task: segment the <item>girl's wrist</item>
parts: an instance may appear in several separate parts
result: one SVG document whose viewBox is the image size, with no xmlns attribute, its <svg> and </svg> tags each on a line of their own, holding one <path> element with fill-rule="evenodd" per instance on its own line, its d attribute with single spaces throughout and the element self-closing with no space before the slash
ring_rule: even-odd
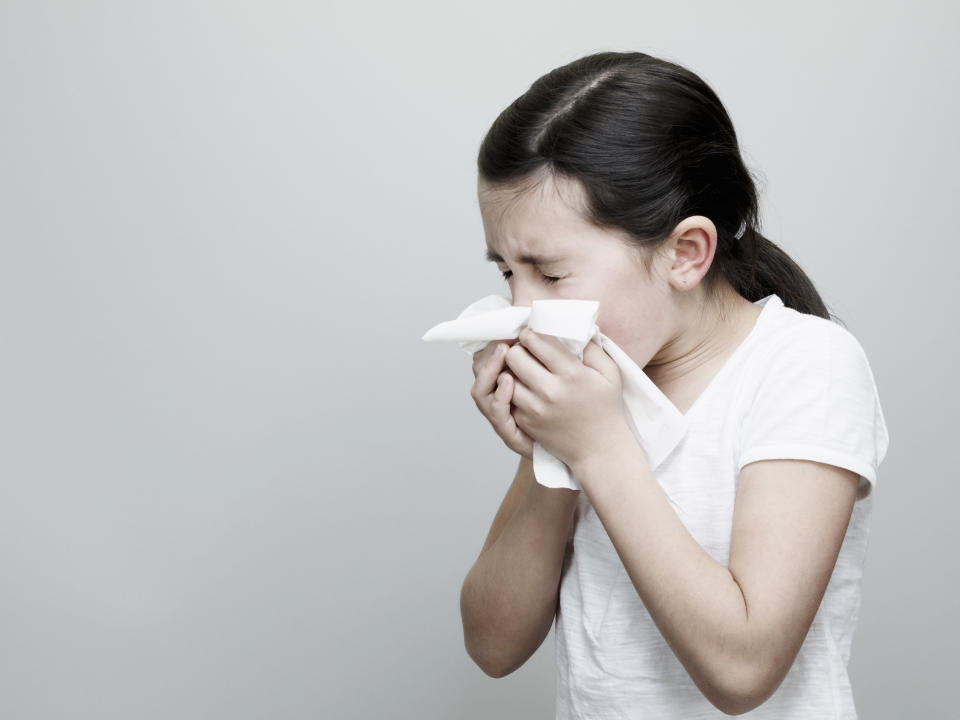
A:
<svg viewBox="0 0 960 720">
<path fill-rule="evenodd" d="M 626 423 L 603 435 L 603 441 L 592 444 L 590 453 L 574 460 L 569 466 L 574 477 L 583 485 L 582 478 L 586 478 L 588 484 L 598 469 L 613 462 L 617 466 L 633 452 L 644 452 Z"/>
</svg>

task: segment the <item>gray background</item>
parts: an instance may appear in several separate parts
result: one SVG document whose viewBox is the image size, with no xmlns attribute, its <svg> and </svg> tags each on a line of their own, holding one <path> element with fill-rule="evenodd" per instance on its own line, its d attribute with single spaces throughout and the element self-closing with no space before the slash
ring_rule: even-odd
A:
<svg viewBox="0 0 960 720">
<path fill-rule="evenodd" d="M 482 135 L 501 109 L 551 68 L 598 50 L 641 50 L 685 64 L 713 85 L 734 120 L 749 166 L 760 174 L 764 230 L 801 264 L 868 353 L 892 440 L 879 474 L 862 612 L 850 668 L 862 718 L 944 717 L 953 713 L 957 525 L 954 445 L 957 245 L 950 225 L 959 192 L 956 3 L 538 3 L 442 3 L 60 2 L 4 0 L 0 4 L 0 431 L 0 717 L 18 718 L 552 718 L 554 705 L 554 634 L 520 670 L 498 681 L 481 673 L 463 649 L 458 595 L 517 464 L 469 399 L 470 361 L 457 347 L 422 344 L 422 332 L 484 294 L 508 291 L 493 267 L 481 260 L 484 242 L 475 196 L 475 157 Z"/>
</svg>

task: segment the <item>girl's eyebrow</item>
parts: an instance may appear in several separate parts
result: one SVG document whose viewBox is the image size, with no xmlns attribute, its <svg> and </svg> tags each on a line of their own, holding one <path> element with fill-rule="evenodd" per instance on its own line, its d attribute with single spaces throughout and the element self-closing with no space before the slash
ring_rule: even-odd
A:
<svg viewBox="0 0 960 720">
<path fill-rule="evenodd" d="M 518 257 L 521 263 L 533 265 L 546 265 L 563 259 L 558 257 L 550 257 L 531 254 L 525 254 Z M 493 262 L 504 262 L 504 258 L 500 255 L 487 248 L 484 258 L 488 261 Z"/>
</svg>

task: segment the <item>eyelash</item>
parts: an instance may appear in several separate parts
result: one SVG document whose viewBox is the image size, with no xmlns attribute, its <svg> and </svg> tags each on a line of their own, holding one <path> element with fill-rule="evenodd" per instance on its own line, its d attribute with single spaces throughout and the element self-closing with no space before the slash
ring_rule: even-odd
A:
<svg viewBox="0 0 960 720">
<path fill-rule="evenodd" d="M 543 275 L 541 275 L 544 281 L 548 284 L 552 284 L 558 282 L 561 278 L 554 277 Z M 505 281 L 508 280 L 511 275 L 512 277 L 512 271 L 505 271 L 501 273 Z"/>
</svg>

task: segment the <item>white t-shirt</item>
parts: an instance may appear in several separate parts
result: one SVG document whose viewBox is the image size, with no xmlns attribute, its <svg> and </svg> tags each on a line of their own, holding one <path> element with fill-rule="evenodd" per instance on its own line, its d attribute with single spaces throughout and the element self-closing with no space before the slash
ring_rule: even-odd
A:
<svg viewBox="0 0 960 720">
<path fill-rule="evenodd" d="M 688 434 L 654 473 L 680 519 L 711 557 L 727 566 L 738 473 L 746 463 L 762 459 L 809 459 L 849 469 L 860 475 L 858 495 L 839 556 L 818 612 L 792 666 L 779 688 L 764 704 L 740 717 L 785 720 L 855 720 L 856 712 L 846 669 L 860 604 L 860 585 L 878 466 L 886 454 L 888 436 L 872 372 L 861 345 L 849 331 L 833 321 L 787 308 L 775 293 L 755 302 L 763 308 L 752 330 L 687 412 Z M 728 718 L 702 695 L 655 626 L 585 492 L 581 492 L 566 554 L 555 621 L 557 673 L 556 720 Z"/>
</svg>

